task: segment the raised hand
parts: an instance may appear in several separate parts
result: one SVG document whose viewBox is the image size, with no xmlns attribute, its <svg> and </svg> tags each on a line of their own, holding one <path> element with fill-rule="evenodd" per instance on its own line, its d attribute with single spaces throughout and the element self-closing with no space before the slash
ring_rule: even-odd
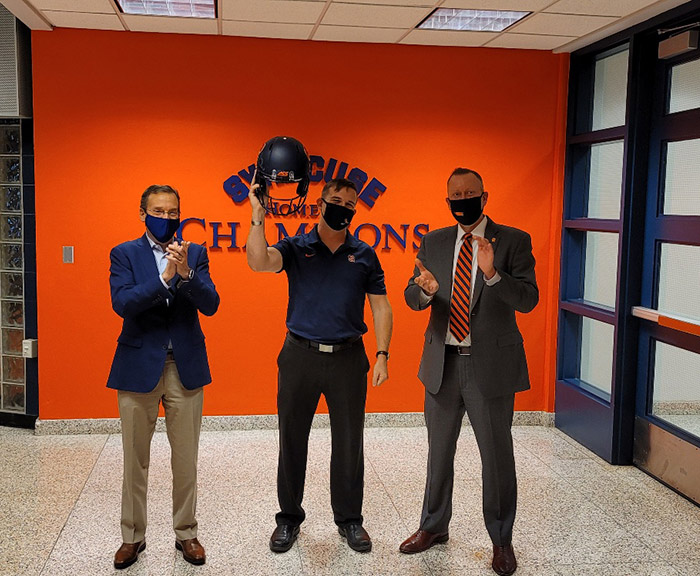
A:
<svg viewBox="0 0 700 576">
<path fill-rule="evenodd" d="M 260 187 L 260 184 L 253 184 L 250 189 L 248 196 L 251 204 L 252 212 L 252 220 L 260 221 L 264 220 L 265 210 L 258 197 L 257 193 Z M 255 182 L 255 174 L 252 181 Z"/>
<path fill-rule="evenodd" d="M 415 259 L 415 264 L 418 269 L 420 274 L 414 280 L 415 284 L 421 287 L 424 293 L 429 296 L 436 294 L 439 288 L 439 284 L 433 274 L 425 268 L 422 262 L 418 259 Z"/>
<path fill-rule="evenodd" d="M 485 238 L 478 236 L 474 236 L 478 246 L 478 266 L 482 271 L 486 279 L 492 278 L 496 271 L 494 267 L 494 254 L 493 245 Z"/>
</svg>

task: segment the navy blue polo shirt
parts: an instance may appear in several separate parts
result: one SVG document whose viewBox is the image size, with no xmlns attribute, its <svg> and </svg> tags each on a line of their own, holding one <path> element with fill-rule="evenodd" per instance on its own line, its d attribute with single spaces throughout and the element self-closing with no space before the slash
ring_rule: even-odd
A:
<svg viewBox="0 0 700 576">
<path fill-rule="evenodd" d="M 347 233 L 345 241 L 333 254 L 321 240 L 316 225 L 310 232 L 282 239 L 273 246 L 281 253 L 283 261 L 282 269 L 288 274 L 289 298 L 286 322 L 288 330 L 307 339 L 324 343 L 332 343 L 360 336 L 368 331 L 364 319 L 365 294 L 386 295 L 384 274 L 375 251 L 366 243 Z"/>
</svg>

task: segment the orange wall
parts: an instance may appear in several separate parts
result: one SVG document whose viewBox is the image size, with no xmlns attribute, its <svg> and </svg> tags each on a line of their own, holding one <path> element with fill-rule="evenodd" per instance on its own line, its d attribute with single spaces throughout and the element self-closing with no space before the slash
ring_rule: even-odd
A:
<svg viewBox="0 0 700 576">
<path fill-rule="evenodd" d="M 373 45 L 69 30 L 33 33 L 38 293 L 40 418 L 116 417 L 116 392 L 104 388 L 121 322 L 110 308 L 108 281 L 109 249 L 144 232 L 138 217 L 139 194 L 151 183 L 171 184 L 181 191 L 183 216 L 240 223 L 238 245 L 243 246 L 250 216 L 248 202 L 236 206 L 223 191 L 222 182 L 254 161 L 261 144 L 272 135 L 291 134 L 304 142 L 310 153 L 347 162 L 381 181 L 387 188 L 371 210 L 361 205 L 353 225 L 368 221 L 378 226 L 426 223 L 433 229 L 453 223 L 444 202 L 446 177 L 456 165 L 480 170 L 490 194 L 487 213 L 495 220 L 531 232 L 542 299 L 533 313 L 520 317 L 532 378 L 532 391 L 517 395 L 517 410 L 551 410 L 553 405 L 554 357 L 562 187 L 564 111 L 568 57 L 535 51 Z M 217 315 L 203 319 L 214 381 L 205 394 L 206 415 L 275 413 L 276 357 L 284 337 L 286 276 L 255 274 L 248 270 L 242 250 L 210 250 L 211 272 L 222 299 Z M 368 394 L 368 412 L 422 411 L 423 389 L 416 376 L 427 313 L 411 312 L 401 296 L 416 253 L 409 248 L 379 251 L 395 316 L 389 382 Z M 186 229 L 184 237 L 211 245 L 211 227 L 205 231 L 195 225 Z M 61 246 L 75 246 L 75 264 L 62 264 Z M 371 329 L 365 343 L 372 358 L 375 346 Z M 268 221 L 268 241 L 276 241 L 274 227 Z M 312 186 L 310 200 L 318 198 L 320 185 Z M 293 231 L 299 220 L 281 219 Z"/>
</svg>

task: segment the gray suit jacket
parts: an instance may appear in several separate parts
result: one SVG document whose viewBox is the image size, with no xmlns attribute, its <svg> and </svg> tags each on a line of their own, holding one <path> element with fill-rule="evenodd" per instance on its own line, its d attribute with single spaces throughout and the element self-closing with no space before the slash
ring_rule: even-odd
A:
<svg viewBox="0 0 700 576">
<path fill-rule="evenodd" d="M 521 230 L 496 224 L 488 218 L 484 236 L 492 242 L 494 249 L 494 265 L 502 279 L 493 286 L 486 286 L 480 268 L 472 275 L 475 282 L 470 313 L 470 325 L 472 340 L 472 359 L 477 385 L 485 397 L 490 398 L 529 389 L 530 385 L 522 336 L 516 323 L 515 312 L 529 313 L 537 304 L 539 297 L 534 268 L 535 264 L 530 236 Z M 431 309 L 418 376 L 429 392 L 434 394 L 439 391 L 442 381 L 445 353 L 444 349 L 449 320 L 452 285 L 452 269 L 457 231 L 457 225 L 430 232 L 424 236 L 417 256 L 428 270 L 432 272 L 439 284 L 439 289 L 429 304 L 421 307 L 420 298 L 421 288 L 413 282 L 419 273 L 417 267 L 404 292 L 406 302 L 413 310 Z"/>
</svg>

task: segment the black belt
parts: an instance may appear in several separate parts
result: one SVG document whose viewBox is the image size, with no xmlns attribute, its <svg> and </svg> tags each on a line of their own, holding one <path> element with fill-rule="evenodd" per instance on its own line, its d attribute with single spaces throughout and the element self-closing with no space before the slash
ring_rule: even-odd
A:
<svg viewBox="0 0 700 576">
<path fill-rule="evenodd" d="M 361 336 L 356 337 L 332 344 L 326 344 L 310 340 L 297 335 L 291 332 L 287 332 L 290 338 L 297 343 L 310 348 L 314 348 L 320 351 L 320 352 L 331 353 L 337 352 L 351 347 L 361 340 Z"/>
<path fill-rule="evenodd" d="M 454 354 L 462 356 L 471 356 L 471 346 L 465 346 L 445 345 L 445 350 L 446 354 Z"/>
</svg>

